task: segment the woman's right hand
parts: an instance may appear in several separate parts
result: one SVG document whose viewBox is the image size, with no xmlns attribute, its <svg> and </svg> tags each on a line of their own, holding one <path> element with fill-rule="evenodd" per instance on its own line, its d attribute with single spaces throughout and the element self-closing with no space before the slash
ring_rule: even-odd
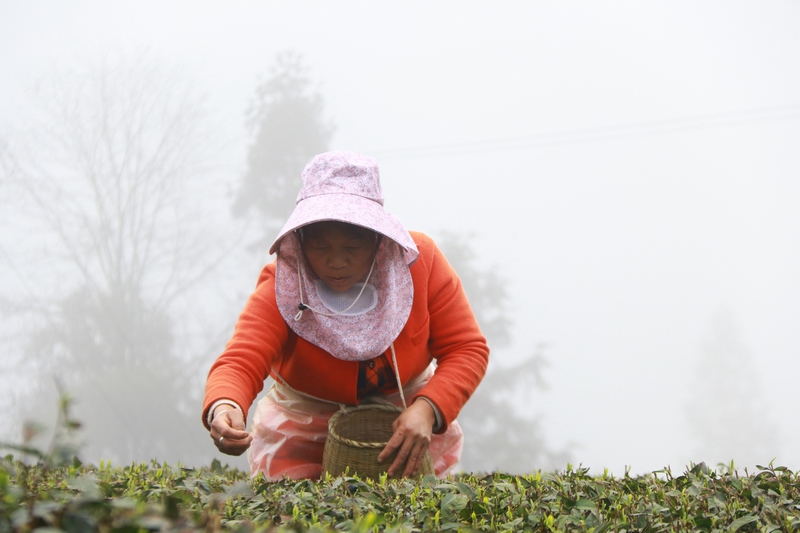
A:
<svg viewBox="0 0 800 533">
<path fill-rule="evenodd" d="M 225 454 L 238 456 L 243 454 L 249 447 L 253 437 L 245 430 L 246 425 L 244 419 L 243 414 L 240 410 L 229 405 L 221 405 L 216 408 L 211 425 L 210 435 L 218 449 Z"/>
</svg>

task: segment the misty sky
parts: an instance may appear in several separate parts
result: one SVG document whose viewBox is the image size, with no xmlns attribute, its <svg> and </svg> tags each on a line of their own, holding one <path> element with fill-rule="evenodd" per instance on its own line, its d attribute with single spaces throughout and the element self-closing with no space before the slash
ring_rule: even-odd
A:
<svg viewBox="0 0 800 533">
<path fill-rule="evenodd" d="M 411 228 L 436 235 L 446 231 L 472 232 L 482 268 L 494 267 L 511 282 L 514 347 L 494 353 L 493 365 L 532 353 L 535 344 L 547 343 L 549 391 L 524 409 L 543 414 L 547 441 L 556 447 L 574 443 L 575 462 L 597 469 L 645 471 L 710 459 L 694 448 L 685 417 L 697 379 L 697 362 L 716 316 L 729 316 L 749 353 L 764 417 L 780 428 L 772 455 L 759 459 L 800 469 L 800 424 L 796 424 L 800 357 L 800 2 L 454 2 L 393 2 L 25 1 L 0 0 L 0 136 L 25 123 L 31 87 L 51 69 L 100 62 L 105 55 L 147 52 L 166 63 L 183 65 L 199 86 L 226 140 L 217 157 L 219 181 L 234 182 L 242 172 L 247 142 L 243 119 L 249 98 L 280 50 L 300 52 L 325 102 L 325 115 L 336 127 L 331 148 L 363 151 L 380 159 L 387 209 Z M 13 272 L 2 269 L 0 287 L 13 282 Z"/>
</svg>

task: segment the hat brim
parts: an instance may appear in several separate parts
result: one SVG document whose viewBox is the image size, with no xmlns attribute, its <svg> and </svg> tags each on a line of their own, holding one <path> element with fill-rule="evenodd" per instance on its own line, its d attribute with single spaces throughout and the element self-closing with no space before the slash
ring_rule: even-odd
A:
<svg viewBox="0 0 800 533">
<path fill-rule="evenodd" d="M 331 193 L 306 198 L 297 203 L 295 208 L 268 251 L 272 254 L 278 250 L 280 242 L 285 235 L 297 229 L 312 223 L 324 221 L 339 221 L 364 227 L 377 232 L 395 241 L 403 250 L 407 264 L 411 265 L 418 256 L 418 250 L 411 236 L 399 220 L 385 211 L 381 204 L 363 197 L 350 194 L 338 193 Z"/>
</svg>

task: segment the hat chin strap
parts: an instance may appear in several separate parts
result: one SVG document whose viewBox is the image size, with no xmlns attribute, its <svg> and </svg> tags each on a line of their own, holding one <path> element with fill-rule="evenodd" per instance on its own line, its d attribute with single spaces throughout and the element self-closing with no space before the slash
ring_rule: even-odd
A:
<svg viewBox="0 0 800 533">
<path fill-rule="evenodd" d="M 338 316 L 346 313 L 355 306 L 363 294 L 368 284 L 370 278 L 373 272 L 377 257 L 377 252 L 373 258 L 367 277 L 363 284 L 359 293 L 350 305 L 346 308 L 340 311 L 328 313 L 315 309 L 303 301 L 302 279 L 300 265 L 300 258 L 298 257 L 296 261 L 297 269 L 298 285 L 300 300 L 298 306 L 299 312 L 295 315 L 294 320 L 298 321 L 302 318 L 303 312 L 307 309 L 317 314 L 325 316 Z"/>
</svg>

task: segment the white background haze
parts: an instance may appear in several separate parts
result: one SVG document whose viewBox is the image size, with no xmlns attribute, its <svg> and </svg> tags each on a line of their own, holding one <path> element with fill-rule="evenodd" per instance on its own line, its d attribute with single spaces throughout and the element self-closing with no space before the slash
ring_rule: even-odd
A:
<svg viewBox="0 0 800 533">
<path fill-rule="evenodd" d="M 553 448 L 570 447 L 574 463 L 619 474 L 628 466 L 635 472 L 732 459 L 703 447 L 690 426 L 690 413 L 709 408 L 708 402 L 733 402 L 743 380 L 760 419 L 775 429 L 762 456 L 736 459 L 740 465 L 770 462 L 800 469 L 800 432 L 797 420 L 800 368 L 800 3 L 788 1 L 557 2 L 175 1 L 0 1 L 0 137 L 28 121 L 31 89 L 48 72 L 144 51 L 167 64 L 183 65 L 204 95 L 225 142 L 216 152 L 208 191 L 224 190 L 242 175 L 248 142 L 243 115 L 256 87 L 280 51 L 297 51 L 325 102 L 325 115 L 336 127 L 330 148 L 362 151 L 379 158 L 387 209 L 410 228 L 436 235 L 446 231 L 470 234 L 482 268 L 495 267 L 510 283 L 513 346 L 493 354 L 492 365 L 504 365 L 530 354 L 538 343 L 546 343 L 548 389 L 522 410 L 541 414 L 544 437 Z M 725 396 L 702 400 L 694 393 L 715 375 L 699 361 L 721 315 L 749 354 Z M 220 291 L 239 295 L 238 307 L 257 277 L 256 266 L 219 277 Z M 230 223 L 229 198 L 208 194 L 208 217 Z M 0 265 L 0 289 L 17 286 L 22 265 Z M 219 305 L 219 321 L 232 321 L 240 309 Z"/>
</svg>

